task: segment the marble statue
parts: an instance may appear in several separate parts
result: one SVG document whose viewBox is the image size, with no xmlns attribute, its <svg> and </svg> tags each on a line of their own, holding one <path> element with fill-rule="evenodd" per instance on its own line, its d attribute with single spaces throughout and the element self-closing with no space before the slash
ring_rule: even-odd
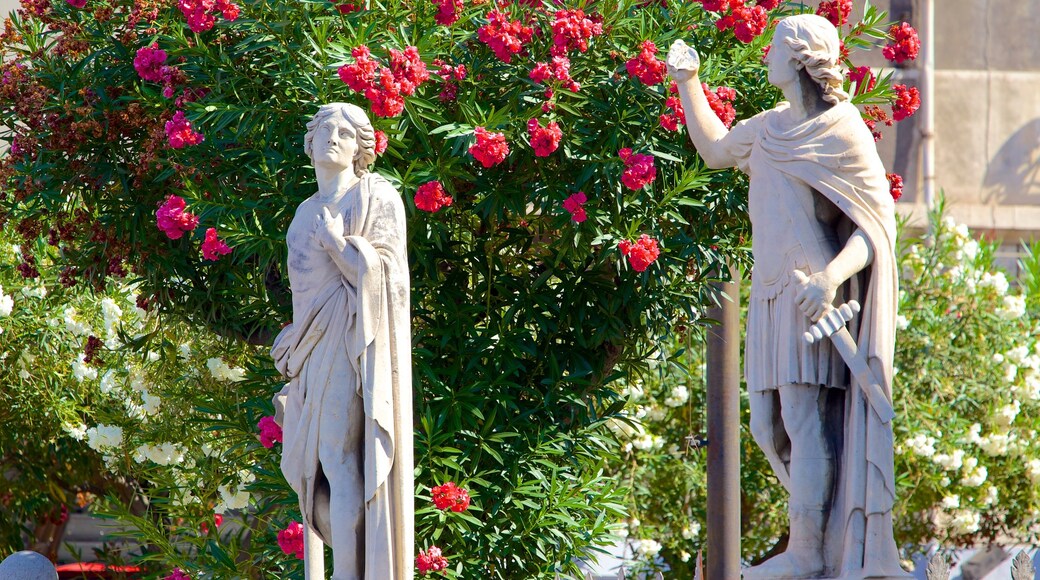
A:
<svg viewBox="0 0 1040 580">
<path fill-rule="evenodd" d="M 278 419 L 283 428 L 282 472 L 298 495 L 305 528 L 305 565 L 308 580 L 324 579 L 323 543 L 332 547 L 334 580 L 398 580 L 414 578 L 414 510 L 409 293 L 405 216 L 402 198 L 389 182 L 368 170 L 374 159 L 375 131 L 363 110 L 351 104 L 335 103 L 322 106 L 308 124 L 304 147 L 316 170 L 317 192 L 298 206 L 286 235 L 294 320 L 276 338 L 271 352 L 278 370 L 290 381 L 275 398 Z"/>
<path fill-rule="evenodd" d="M 700 87 L 698 54 L 679 39 L 671 48 L 667 66 L 679 89 L 691 139 L 706 164 L 714 169 L 735 166 L 750 176 L 749 205 L 754 259 L 745 350 L 745 375 L 750 397 L 751 431 L 789 495 L 790 536 L 786 551 L 744 571 L 745 579 L 814 578 L 905 578 L 892 533 L 894 482 L 891 386 L 897 294 L 894 203 L 872 136 L 842 88 L 838 34 L 831 23 L 817 15 L 797 15 L 779 20 L 767 58 L 769 82 L 782 90 L 786 101 L 727 130 L 711 109 Z"/>
</svg>

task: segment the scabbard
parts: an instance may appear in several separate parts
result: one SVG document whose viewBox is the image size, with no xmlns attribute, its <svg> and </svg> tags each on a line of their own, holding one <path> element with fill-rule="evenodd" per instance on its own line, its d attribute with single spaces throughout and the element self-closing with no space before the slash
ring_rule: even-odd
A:
<svg viewBox="0 0 1040 580">
<path fill-rule="evenodd" d="M 893 406 L 868 365 L 865 357 L 860 356 L 856 343 L 845 326 L 842 326 L 829 336 L 831 340 L 853 375 L 862 386 L 865 395 L 869 404 L 878 416 L 883 424 L 889 423 L 895 416 Z"/>
</svg>

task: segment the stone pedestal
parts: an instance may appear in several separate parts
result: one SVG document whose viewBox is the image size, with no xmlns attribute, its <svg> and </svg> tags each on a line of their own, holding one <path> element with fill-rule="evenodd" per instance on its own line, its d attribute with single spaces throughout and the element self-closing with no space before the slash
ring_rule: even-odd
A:
<svg viewBox="0 0 1040 580">
<path fill-rule="evenodd" d="M 0 563 L 0 578 L 7 580 L 57 580 L 58 576 L 55 566 L 44 556 L 34 551 L 20 551 L 9 556 Z"/>
</svg>

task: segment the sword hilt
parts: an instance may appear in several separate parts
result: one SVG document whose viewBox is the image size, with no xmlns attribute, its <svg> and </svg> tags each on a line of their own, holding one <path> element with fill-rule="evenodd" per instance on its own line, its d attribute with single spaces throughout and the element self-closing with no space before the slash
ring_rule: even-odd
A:
<svg viewBox="0 0 1040 580">
<path fill-rule="evenodd" d="M 825 338 L 829 337 L 841 328 L 857 314 L 861 309 L 860 305 L 856 300 L 852 300 L 836 308 L 832 309 L 818 321 L 811 326 L 808 332 L 804 333 L 803 338 L 809 344 L 821 341 Z"/>
</svg>

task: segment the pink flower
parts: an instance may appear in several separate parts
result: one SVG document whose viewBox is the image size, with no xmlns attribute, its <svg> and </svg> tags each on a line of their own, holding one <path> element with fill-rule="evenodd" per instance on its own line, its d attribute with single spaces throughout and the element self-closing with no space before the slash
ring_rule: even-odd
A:
<svg viewBox="0 0 1040 580">
<path fill-rule="evenodd" d="M 217 230 L 214 228 L 208 228 L 205 234 L 205 238 L 202 244 L 201 249 L 203 256 L 206 260 L 217 261 L 221 255 L 225 255 L 231 253 L 232 249 L 223 241 L 218 238 Z"/>
<path fill-rule="evenodd" d="M 882 51 L 885 58 L 896 63 L 901 63 L 908 60 L 913 60 L 917 58 L 921 45 L 918 35 L 915 29 L 905 22 L 898 25 L 893 25 L 888 32 L 893 41 L 885 46 Z"/>
<path fill-rule="evenodd" d="M 386 151 L 388 144 L 388 138 L 385 132 L 376 129 L 375 134 L 375 140 L 374 151 L 376 155 L 380 155 Z"/>
<path fill-rule="evenodd" d="M 355 60 L 354 64 L 341 66 L 338 70 L 338 74 L 341 80 L 350 87 L 350 89 L 356 92 L 363 92 L 373 83 L 379 64 L 371 59 L 371 53 L 367 46 L 361 45 L 352 49 L 351 53 Z"/>
<path fill-rule="evenodd" d="M 774 10 L 783 0 L 757 0 L 756 5 L 761 7 L 768 11 Z"/>
<path fill-rule="evenodd" d="M 509 148 L 504 136 L 502 133 L 489 132 L 483 127 L 476 127 L 474 132 L 476 139 L 476 143 L 469 148 L 469 153 L 487 169 L 502 162 L 509 152 Z"/>
<path fill-rule="evenodd" d="M 420 85 L 428 79 L 430 75 L 415 46 L 408 46 L 403 52 L 393 49 L 389 49 L 390 59 L 390 69 L 395 80 L 399 85 L 401 93 L 406 96 L 411 96 Z"/>
<path fill-rule="evenodd" d="M 339 12 L 344 15 L 363 10 L 364 7 L 362 3 L 346 2 L 342 2 L 344 3 L 337 4 L 336 7 Z"/>
<path fill-rule="evenodd" d="M 579 223 L 584 222 L 587 218 L 586 211 L 583 206 L 587 201 L 587 197 L 585 193 L 579 191 L 569 196 L 562 204 L 564 209 L 571 214 L 571 218 L 574 222 Z"/>
<path fill-rule="evenodd" d="M 180 239 L 184 233 L 193 231 L 198 224 L 199 218 L 190 212 L 185 211 L 186 204 L 183 198 L 170 194 L 156 212 L 157 219 L 156 224 L 170 239 Z"/>
<path fill-rule="evenodd" d="M 651 86 L 663 82 L 666 70 L 666 66 L 664 62 L 656 58 L 657 48 L 653 42 L 647 40 L 642 42 L 639 54 L 626 62 L 626 69 L 630 77 L 637 78 L 645 84 Z"/>
<path fill-rule="evenodd" d="M 175 568 L 170 575 L 166 576 L 161 580 L 192 580 L 190 576 L 182 571 L 180 568 Z"/>
<path fill-rule="evenodd" d="M 417 208 L 423 211 L 431 212 L 435 212 L 444 207 L 452 206 L 453 198 L 447 195 L 442 185 L 439 181 L 434 180 L 423 184 L 418 187 L 414 198 L 414 202 Z"/>
<path fill-rule="evenodd" d="M 737 39 L 744 43 L 750 43 L 757 37 L 763 33 L 768 23 L 768 14 L 767 9 L 760 5 L 757 5 L 752 7 L 746 6 L 735 8 L 732 13 L 734 34 Z"/>
<path fill-rule="evenodd" d="M 736 113 L 731 101 L 735 99 L 736 93 L 734 89 L 727 87 L 718 87 L 715 92 L 712 92 L 706 83 L 702 83 L 702 89 L 709 104 L 712 109 L 727 128 L 730 128 L 735 119 Z"/>
<path fill-rule="evenodd" d="M 223 521 L 223 514 L 215 513 L 214 516 L 214 527 L 218 528 L 222 525 Z M 200 523 L 200 530 L 204 535 L 209 533 L 209 527 L 208 522 L 204 521 Z"/>
<path fill-rule="evenodd" d="M 894 201 L 898 201 L 902 195 L 903 183 L 903 179 L 900 175 L 893 173 L 887 173 L 886 176 L 890 184 L 890 193 Z"/>
<path fill-rule="evenodd" d="M 619 156 L 626 166 L 622 176 L 622 181 L 625 186 L 633 190 L 638 190 L 653 182 L 656 177 L 656 170 L 653 156 L 633 153 L 630 148 L 624 148 L 619 151 Z"/>
<path fill-rule="evenodd" d="M 580 89 L 580 84 L 575 81 L 570 77 L 569 70 L 571 64 L 568 58 L 564 56 L 554 56 L 550 62 L 538 62 L 528 75 L 534 82 L 541 83 L 554 79 L 563 84 L 564 88 L 573 92 L 578 92 Z"/>
<path fill-rule="evenodd" d="M 672 110 L 672 113 L 668 113 L 660 115 L 659 120 L 661 126 L 667 130 L 672 131 L 677 131 L 680 125 L 684 125 L 686 121 L 685 117 L 685 113 L 679 98 L 675 96 L 670 96 L 666 99 L 665 106 Z"/>
<path fill-rule="evenodd" d="M 84 8 L 86 4 L 86 0 L 66 0 L 68 4 L 75 8 L 80 9 Z"/>
<path fill-rule="evenodd" d="M 403 112 L 405 103 L 400 84 L 389 68 L 383 67 L 379 73 L 378 81 L 364 91 L 364 95 L 370 102 L 373 113 L 378 116 L 387 118 L 398 116 Z"/>
<path fill-rule="evenodd" d="M 546 157 L 553 153 L 558 147 L 562 136 L 562 131 L 559 126 L 555 121 L 549 121 L 544 128 L 537 119 L 532 118 L 528 122 L 528 129 L 531 145 L 534 150 L 536 157 Z"/>
<path fill-rule="evenodd" d="M 204 136 L 200 133 L 193 130 L 190 122 L 187 120 L 183 111 L 178 110 L 170 121 L 167 121 L 165 125 L 165 132 L 167 136 L 170 147 L 178 149 L 191 145 L 195 145 L 204 141 Z"/>
<path fill-rule="evenodd" d="M 286 555 L 295 554 L 297 559 L 304 559 L 304 532 L 303 527 L 299 522 L 291 521 L 285 529 L 278 532 L 277 537 L 277 541 L 280 548 Z"/>
<path fill-rule="evenodd" d="M 150 46 L 146 46 L 139 49 L 136 53 L 133 63 L 134 68 L 143 80 L 151 82 L 160 82 L 163 78 L 163 66 L 167 57 L 166 52 L 158 48 L 158 43 L 154 43 Z"/>
<path fill-rule="evenodd" d="M 478 39 L 486 44 L 502 62 L 510 63 L 513 55 L 519 53 L 522 49 L 524 44 L 530 41 L 533 35 L 533 28 L 522 25 L 520 21 L 510 21 L 507 15 L 497 10 L 492 10 L 487 17 L 489 23 L 478 29 Z"/>
<path fill-rule="evenodd" d="M 920 106 L 919 90 L 915 87 L 908 87 L 900 84 L 891 86 L 896 93 L 896 97 L 892 107 L 892 118 L 896 121 L 900 121 L 913 115 Z"/>
<path fill-rule="evenodd" d="M 444 83 L 439 98 L 442 102 L 450 102 L 456 99 L 459 88 L 457 82 L 465 79 L 467 71 L 465 65 L 452 66 L 439 59 L 434 59 L 433 65 L 440 67 L 436 74 L 441 77 Z"/>
<path fill-rule="evenodd" d="M 555 56 L 566 56 L 569 50 L 577 50 L 583 53 L 588 50 L 588 40 L 603 33 L 603 28 L 601 20 L 598 15 L 587 17 L 583 10 L 559 10 L 554 15 L 554 21 L 552 25 L 553 39 L 553 46 L 550 53 Z"/>
<path fill-rule="evenodd" d="M 634 242 L 623 240 L 618 244 L 619 249 L 623 255 L 627 256 L 631 267 L 637 272 L 643 272 L 657 259 L 660 253 L 657 240 L 648 236 L 647 234 L 642 234 L 639 239 Z"/>
<path fill-rule="evenodd" d="M 432 572 L 442 571 L 448 568 L 448 562 L 446 558 L 442 556 L 441 550 L 437 546 L 432 546 L 427 550 L 421 550 L 419 554 L 416 558 L 416 563 L 419 573 L 426 574 Z"/>
<path fill-rule="evenodd" d="M 240 8 L 229 0 L 178 0 L 177 6 L 185 17 L 190 29 L 196 33 L 204 32 L 212 28 L 216 22 L 216 13 L 220 13 L 224 20 L 233 21 L 240 15 Z"/>
<path fill-rule="evenodd" d="M 266 448 L 272 448 L 276 442 L 280 444 L 283 440 L 283 434 L 282 427 L 276 422 L 274 417 L 270 416 L 265 416 L 260 419 L 257 425 L 258 426 L 260 439 L 262 446 Z"/>
<path fill-rule="evenodd" d="M 848 72 L 848 76 L 851 82 L 856 84 L 855 94 L 860 94 L 872 90 L 876 85 L 876 79 L 869 66 L 851 67 Z"/>
<path fill-rule="evenodd" d="M 433 503 L 438 509 L 443 510 L 450 509 L 455 512 L 461 512 L 466 510 L 470 504 L 470 498 L 467 491 L 463 488 L 458 487 L 454 482 L 449 482 L 432 488 L 431 493 Z"/>
<path fill-rule="evenodd" d="M 848 21 L 852 8 L 852 0 L 828 0 L 820 3 L 815 14 L 823 16 L 829 20 L 835 27 L 840 27 Z"/>
<path fill-rule="evenodd" d="M 439 24 L 449 26 L 459 19 L 459 13 L 464 7 L 463 0 L 433 0 L 433 3 L 438 7 L 438 11 L 435 17 L 435 21 Z"/>
<path fill-rule="evenodd" d="M 371 54 L 367 46 L 361 45 L 351 50 L 356 63 L 342 66 L 338 71 L 339 78 L 354 91 L 362 93 L 370 101 L 374 115 L 385 117 L 399 116 L 404 110 L 404 97 L 412 95 L 420 85 L 429 78 L 428 69 L 414 46 L 408 46 L 403 52 L 390 48 L 390 67 L 380 67 L 378 63 L 371 59 Z"/>
</svg>

